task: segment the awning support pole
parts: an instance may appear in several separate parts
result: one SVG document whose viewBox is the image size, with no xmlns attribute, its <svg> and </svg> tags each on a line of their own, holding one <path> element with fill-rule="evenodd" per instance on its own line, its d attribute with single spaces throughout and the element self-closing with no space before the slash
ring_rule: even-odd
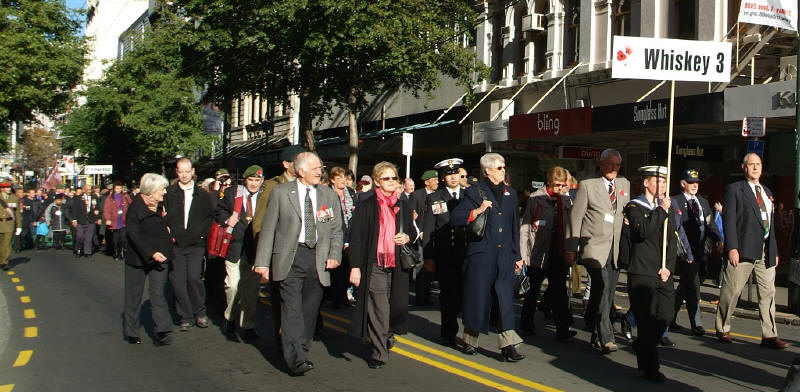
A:
<svg viewBox="0 0 800 392">
<path fill-rule="evenodd" d="M 459 124 L 463 123 L 476 108 L 496 89 L 500 86 L 499 85 L 495 85 L 490 91 L 486 93 L 486 95 L 479 100 L 470 110 L 459 122 Z"/>
<path fill-rule="evenodd" d="M 525 114 L 530 114 L 550 93 L 570 75 L 577 70 L 577 68 L 584 64 L 584 63 L 580 62 L 568 72 L 560 78 L 558 82 L 551 87 L 530 109 Z"/>
</svg>

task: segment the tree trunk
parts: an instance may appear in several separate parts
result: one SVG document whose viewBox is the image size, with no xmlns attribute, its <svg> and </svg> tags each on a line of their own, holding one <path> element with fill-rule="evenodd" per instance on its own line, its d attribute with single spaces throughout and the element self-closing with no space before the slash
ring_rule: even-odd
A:
<svg viewBox="0 0 800 392">
<path fill-rule="evenodd" d="M 349 121 L 348 126 L 349 130 L 348 134 L 349 146 L 349 158 L 348 167 L 353 173 L 357 173 L 358 161 L 358 155 L 359 139 L 357 119 L 357 112 L 351 108 L 348 113 L 348 119 Z"/>
<path fill-rule="evenodd" d="M 300 111 L 299 116 L 300 120 L 299 129 L 303 138 L 305 146 L 309 151 L 314 152 L 316 151 L 315 145 L 315 141 L 312 128 L 313 122 L 313 117 L 311 111 L 312 102 L 307 93 L 303 92 L 300 97 Z"/>
</svg>

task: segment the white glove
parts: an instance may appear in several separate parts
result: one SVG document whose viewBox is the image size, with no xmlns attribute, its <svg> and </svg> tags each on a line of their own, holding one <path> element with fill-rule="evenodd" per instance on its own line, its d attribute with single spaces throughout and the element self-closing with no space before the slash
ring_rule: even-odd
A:
<svg viewBox="0 0 800 392">
<path fill-rule="evenodd" d="M 16 228 L 15 233 L 15 235 L 20 235 L 20 234 L 22 230 L 21 228 Z"/>
</svg>

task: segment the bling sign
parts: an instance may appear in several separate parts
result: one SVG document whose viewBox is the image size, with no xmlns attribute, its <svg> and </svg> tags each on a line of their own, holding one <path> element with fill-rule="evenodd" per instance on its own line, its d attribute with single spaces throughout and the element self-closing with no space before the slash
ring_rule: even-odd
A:
<svg viewBox="0 0 800 392">
<path fill-rule="evenodd" d="M 591 108 L 580 108 L 516 115 L 509 118 L 509 140 L 532 139 L 548 137 L 591 133 Z"/>
</svg>

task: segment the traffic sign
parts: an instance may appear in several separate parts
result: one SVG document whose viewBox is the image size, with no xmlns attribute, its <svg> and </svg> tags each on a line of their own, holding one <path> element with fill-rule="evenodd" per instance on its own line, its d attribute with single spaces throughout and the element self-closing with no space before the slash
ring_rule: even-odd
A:
<svg viewBox="0 0 800 392">
<path fill-rule="evenodd" d="M 113 165 L 86 165 L 84 168 L 84 174 L 89 175 L 99 174 L 104 175 L 108 175 L 113 173 Z"/>
<path fill-rule="evenodd" d="M 757 140 L 749 140 L 747 144 L 747 153 L 755 153 L 757 154 L 763 159 L 765 147 L 765 141 Z"/>
<path fill-rule="evenodd" d="M 411 156 L 413 153 L 413 134 L 411 133 L 403 133 L 402 154 L 407 156 Z"/>
<path fill-rule="evenodd" d="M 744 117 L 742 124 L 742 137 L 764 137 L 766 129 L 766 118 L 762 117 Z"/>
</svg>

